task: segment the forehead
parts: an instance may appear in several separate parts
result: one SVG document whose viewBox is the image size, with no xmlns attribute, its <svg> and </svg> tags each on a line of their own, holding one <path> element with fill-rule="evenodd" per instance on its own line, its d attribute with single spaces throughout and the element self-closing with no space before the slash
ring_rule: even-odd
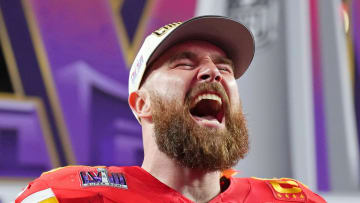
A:
<svg viewBox="0 0 360 203">
<path fill-rule="evenodd" d="M 179 43 L 178 43 L 173 46 L 166 51 L 163 55 L 167 56 L 169 58 L 174 55 L 178 54 L 182 52 L 189 52 L 193 53 L 198 56 L 206 55 L 213 56 L 219 56 L 226 57 L 226 54 L 224 50 L 223 50 L 219 47 L 211 43 L 206 41 L 196 40 L 190 40 Z"/>
<path fill-rule="evenodd" d="M 162 53 L 155 61 L 150 64 L 145 73 L 140 86 L 144 83 L 145 83 L 147 79 L 153 72 L 157 70 L 165 64 L 171 62 L 175 58 L 183 53 L 189 53 L 195 54 L 197 58 L 208 56 L 215 58 L 227 58 L 225 51 L 223 50 L 219 47 L 207 41 L 197 40 L 188 40 L 176 44 L 171 47 Z"/>
</svg>

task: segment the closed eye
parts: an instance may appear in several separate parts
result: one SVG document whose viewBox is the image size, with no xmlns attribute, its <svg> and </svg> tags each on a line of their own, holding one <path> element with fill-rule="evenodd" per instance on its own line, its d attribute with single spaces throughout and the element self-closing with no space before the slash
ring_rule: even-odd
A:
<svg viewBox="0 0 360 203">
<path fill-rule="evenodd" d="M 173 66 L 174 68 L 187 69 L 193 69 L 195 66 L 195 64 L 193 60 L 185 58 L 181 58 L 183 59 L 176 60 L 173 62 Z"/>
<path fill-rule="evenodd" d="M 182 63 L 174 65 L 178 67 L 179 66 L 194 66 L 191 64 Z"/>
<path fill-rule="evenodd" d="M 195 60 L 197 56 L 196 54 L 191 52 L 186 51 L 184 52 L 178 53 L 174 55 L 170 58 L 170 63 L 173 65 L 170 65 L 174 68 L 177 68 L 190 69 L 194 67 Z"/>
<path fill-rule="evenodd" d="M 217 64 L 217 68 L 221 71 L 230 72 L 228 73 L 233 73 L 233 71 L 232 66 L 231 66 L 228 64 Z"/>
<path fill-rule="evenodd" d="M 193 64 L 185 63 L 180 63 L 175 65 L 176 68 L 187 69 L 193 69 L 194 67 L 194 65 Z"/>
</svg>

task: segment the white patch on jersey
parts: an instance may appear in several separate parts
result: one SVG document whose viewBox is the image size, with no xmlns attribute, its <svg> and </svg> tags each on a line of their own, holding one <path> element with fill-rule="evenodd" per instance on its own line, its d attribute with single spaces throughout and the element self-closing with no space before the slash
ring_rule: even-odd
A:
<svg viewBox="0 0 360 203">
<path fill-rule="evenodd" d="M 32 194 L 24 199 L 21 203 L 30 203 L 39 202 L 52 197 L 55 197 L 55 195 L 51 189 L 52 188 L 50 188 L 40 191 L 37 192 Z"/>
</svg>

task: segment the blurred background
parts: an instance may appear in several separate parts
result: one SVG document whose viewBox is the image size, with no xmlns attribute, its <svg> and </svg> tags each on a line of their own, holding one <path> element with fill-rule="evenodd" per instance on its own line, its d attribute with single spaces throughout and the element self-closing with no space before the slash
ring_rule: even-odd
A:
<svg viewBox="0 0 360 203">
<path fill-rule="evenodd" d="M 274 0 L 187 0 L 177 1 L 155 0 L 11 0 L 0 0 L 0 202 L 10 202 L 33 179 L 45 171 L 65 165 L 140 165 L 143 158 L 141 128 L 132 114 L 127 103 L 128 92 L 127 87 L 129 68 L 145 36 L 163 25 L 188 19 L 194 16 L 209 14 L 229 16 L 246 24 L 254 34 L 256 45 L 255 57 L 249 70 L 238 80 L 239 90 L 249 126 L 251 146 L 248 156 L 235 167 L 239 172 L 238 177 L 254 176 L 263 178 L 286 177 L 298 179 L 325 197 L 328 202 L 360 202 L 359 140 L 360 136 L 360 0 L 306 0 L 296 1 Z"/>
</svg>

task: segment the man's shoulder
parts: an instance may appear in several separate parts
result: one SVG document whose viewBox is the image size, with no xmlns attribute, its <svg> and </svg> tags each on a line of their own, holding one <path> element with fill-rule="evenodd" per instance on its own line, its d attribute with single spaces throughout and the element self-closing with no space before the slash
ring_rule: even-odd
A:
<svg viewBox="0 0 360 203">
<path fill-rule="evenodd" d="M 72 166 L 68 166 L 56 168 L 46 172 L 42 173 L 38 179 L 34 180 L 45 183 L 51 187 L 65 187 L 69 188 L 70 187 L 75 189 L 82 186 L 94 186 L 104 184 L 118 184 L 118 180 L 122 180 L 124 171 L 130 170 L 131 167 L 118 167 L 112 166 L 108 167 L 104 166 L 93 166 L 76 165 Z"/>
<path fill-rule="evenodd" d="M 59 178 L 63 179 L 64 177 L 74 175 L 74 174 L 79 175 L 82 173 L 95 172 L 106 172 L 110 171 L 115 172 L 120 172 L 120 173 L 132 167 L 128 167 L 106 166 L 96 166 L 76 165 L 71 165 L 69 166 L 61 167 L 50 170 L 42 173 L 40 177 L 38 178 L 40 179 L 49 180 L 47 179 L 53 180 Z"/>
<path fill-rule="evenodd" d="M 109 186 L 114 188 L 127 189 L 127 184 L 123 174 L 124 171 L 131 170 L 131 167 L 116 167 L 94 166 L 67 166 L 58 168 L 42 173 L 40 177 L 29 183 L 22 193 L 17 197 L 16 202 L 39 202 L 47 199 L 51 200 L 53 199 L 57 200 L 58 195 L 66 196 L 67 191 L 79 191 L 75 195 L 83 196 L 81 190 L 89 194 L 92 192 L 87 189 L 92 187 L 90 186 Z"/>
<path fill-rule="evenodd" d="M 256 202 L 260 195 L 266 200 L 270 199 L 274 199 L 282 201 L 295 202 L 323 203 L 326 202 L 323 198 L 314 192 L 309 189 L 309 187 L 297 180 L 289 178 L 273 178 L 269 179 L 263 178 L 252 177 L 248 178 L 233 178 L 234 182 L 240 185 L 247 185 L 249 191 L 247 199 L 248 202 Z"/>
</svg>

